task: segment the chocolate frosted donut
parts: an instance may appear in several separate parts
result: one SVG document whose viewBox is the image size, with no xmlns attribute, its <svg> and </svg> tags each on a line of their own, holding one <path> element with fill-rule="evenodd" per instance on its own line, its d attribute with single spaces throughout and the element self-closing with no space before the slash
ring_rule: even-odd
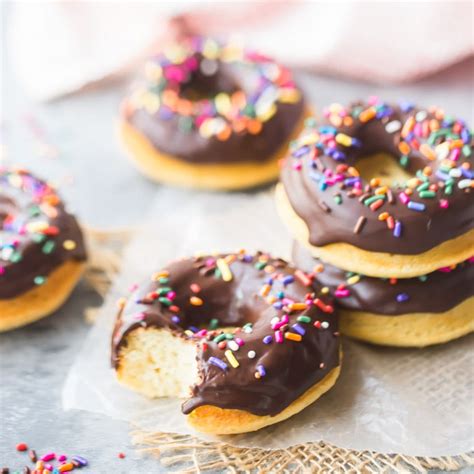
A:
<svg viewBox="0 0 474 474">
<path fill-rule="evenodd" d="M 112 339 L 113 362 L 120 382 L 150 397 L 171 396 L 188 397 L 182 408 L 190 423 L 198 430 L 218 434 L 229 434 L 256 430 L 289 417 L 310 404 L 331 387 L 338 376 L 340 361 L 337 319 L 330 298 L 311 288 L 312 281 L 302 272 L 290 266 L 284 261 L 262 253 L 251 255 L 241 252 L 234 254 L 189 258 L 172 262 L 163 270 L 152 276 L 151 280 L 134 290 L 127 303 L 121 305 Z"/>
<path fill-rule="evenodd" d="M 147 61 L 143 78 L 123 104 L 121 134 L 126 146 L 137 165 L 147 175 L 159 181 L 212 189 L 232 189 L 254 186 L 276 179 L 278 172 L 277 160 L 284 155 L 289 139 L 300 131 L 305 108 L 301 94 L 294 83 L 290 72 L 270 59 L 232 43 L 221 44 L 207 38 L 190 38 L 165 50 Z"/>
<path fill-rule="evenodd" d="M 367 103 L 355 103 L 348 108 L 334 103 L 326 110 L 322 121 L 308 120 L 306 129 L 292 147 L 281 174 L 284 189 L 279 189 L 279 208 L 299 241 L 309 247 L 313 255 L 344 269 L 381 277 L 409 277 L 431 272 L 439 267 L 459 263 L 474 254 L 473 138 L 469 129 L 463 121 L 448 115 L 438 108 L 420 109 L 406 103 L 393 105 L 374 100 Z"/>
<path fill-rule="evenodd" d="M 86 255 L 81 231 L 74 217 L 67 213 L 61 200 L 52 187 L 24 170 L 0 168 L 0 331 L 11 329 L 36 320 L 56 310 L 67 297 L 74 287 L 82 273 Z"/>
<path fill-rule="evenodd" d="M 450 340 L 474 331 L 474 257 L 459 264 L 439 269 L 429 274 L 407 279 L 385 278 L 373 278 L 340 269 L 312 257 L 309 250 L 295 241 L 293 247 L 292 258 L 296 266 L 306 271 L 309 278 L 317 277 L 318 283 L 336 297 L 335 302 L 341 311 L 340 326 L 343 334 L 379 344 L 406 346 L 424 346 Z"/>
</svg>

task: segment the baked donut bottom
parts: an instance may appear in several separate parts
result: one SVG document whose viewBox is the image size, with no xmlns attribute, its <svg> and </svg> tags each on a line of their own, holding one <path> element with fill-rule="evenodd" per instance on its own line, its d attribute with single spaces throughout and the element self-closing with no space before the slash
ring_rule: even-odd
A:
<svg viewBox="0 0 474 474">
<path fill-rule="evenodd" d="M 277 204 L 277 208 L 281 218 L 296 240 L 308 248 L 313 256 L 342 269 L 372 277 L 389 278 L 410 278 L 430 273 L 442 267 L 454 265 L 466 260 L 474 254 L 474 229 L 453 239 L 448 240 L 429 250 L 417 255 L 406 255 L 367 251 L 346 243 L 339 242 L 318 247 L 309 244 L 309 230 L 303 219 L 296 214 L 291 205 L 282 183 L 277 185 L 275 195 Z"/>
<path fill-rule="evenodd" d="M 384 315 L 358 311 L 341 310 L 340 327 L 341 333 L 349 337 L 374 344 L 401 347 L 421 347 L 448 342 L 468 334 L 474 331 L 474 297 L 470 297 L 454 307 L 443 313 L 415 313 L 400 315 Z"/>
<path fill-rule="evenodd" d="M 84 262 L 70 260 L 63 263 L 49 274 L 44 284 L 35 287 L 16 297 L 9 299 L 0 299 L 0 332 L 4 332 L 30 324 L 56 311 L 67 299 L 75 287 L 84 272 L 86 265 Z"/>
<path fill-rule="evenodd" d="M 198 372 L 196 358 L 196 345 L 184 338 L 172 335 L 169 331 L 153 327 L 135 329 L 127 334 L 125 344 L 121 347 L 116 372 L 119 382 L 128 387 L 151 398 L 166 397 L 186 398 L 190 396 L 191 385 L 198 382 Z M 255 431 L 284 420 L 299 412 L 318 399 L 334 385 L 339 375 L 341 365 L 331 370 L 325 377 L 315 384 L 279 413 L 273 416 L 268 415 L 260 416 L 244 410 L 224 408 L 208 405 L 203 405 L 196 408 L 187 416 L 188 423 L 196 430 L 205 433 L 217 435 L 237 434 Z M 339 365 L 342 358 L 342 350 L 339 359 Z"/>
<path fill-rule="evenodd" d="M 185 187 L 200 189 L 228 191 L 253 188 L 276 181 L 279 175 L 279 161 L 286 156 L 289 143 L 299 135 L 303 128 L 304 120 L 311 114 L 308 110 L 295 125 L 294 130 L 290 137 L 285 141 L 274 155 L 261 163 L 253 162 L 230 163 L 212 164 L 214 163 L 191 164 L 167 154 L 162 153 L 139 131 L 124 119 L 119 122 L 119 135 L 130 159 L 143 174 L 154 181 Z"/>
</svg>

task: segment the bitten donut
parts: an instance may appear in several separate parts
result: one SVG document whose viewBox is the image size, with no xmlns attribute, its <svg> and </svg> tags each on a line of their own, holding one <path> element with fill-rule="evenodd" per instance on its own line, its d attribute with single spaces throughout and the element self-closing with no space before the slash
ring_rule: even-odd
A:
<svg viewBox="0 0 474 474">
<path fill-rule="evenodd" d="M 330 298 L 311 288 L 312 281 L 301 271 L 290 266 L 284 261 L 260 252 L 254 255 L 241 252 L 216 256 L 203 256 L 175 261 L 152 276 L 151 280 L 134 290 L 127 303 L 121 304 L 112 339 L 113 362 L 119 381 L 131 388 L 150 397 L 188 397 L 181 407 L 190 424 L 199 431 L 217 434 L 232 434 L 254 431 L 292 416 L 313 402 L 333 386 L 339 374 L 340 360 L 340 344 L 336 314 Z"/>
<path fill-rule="evenodd" d="M 432 272 L 438 268 L 462 262 L 474 254 L 473 137 L 467 125 L 461 120 L 446 114 L 440 108 L 420 109 L 408 103 L 388 104 L 374 99 L 366 103 L 357 103 L 349 107 L 333 104 L 325 112 L 323 121 L 308 120 L 306 129 L 292 145 L 290 155 L 283 166 L 281 174 L 282 185 L 277 192 L 278 205 L 281 215 L 300 242 L 311 250 L 312 255 L 341 268 L 370 276 L 407 278 Z"/>
<path fill-rule="evenodd" d="M 276 180 L 279 172 L 278 161 L 284 157 L 290 139 L 295 138 L 302 128 L 305 109 L 303 98 L 288 69 L 257 53 L 245 50 L 236 44 L 221 44 L 206 38 L 191 38 L 170 47 L 147 61 L 143 80 L 133 88 L 133 92 L 122 104 L 120 135 L 129 155 L 139 169 L 147 176 L 157 181 L 171 184 L 216 190 L 230 190 L 253 187 Z"/>
<path fill-rule="evenodd" d="M 297 267 L 307 271 L 308 278 L 317 277 L 318 283 L 331 292 L 340 311 L 340 329 L 342 334 L 371 343 L 394 346 L 419 347 L 446 342 L 474 331 L 474 257 L 454 266 L 442 268 L 430 274 L 408 279 L 386 279 L 369 277 L 342 270 L 312 257 L 308 249 L 295 241 L 293 248 L 293 261 Z"/>
<path fill-rule="evenodd" d="M 62 202 L 52 187 L 45 182 L 20 169 L 6 169 L 0 167 L 0 332 L 22 326 L 37 320 L 53 312 L 66 300 L 78 281 L 84 269 L 86 255 L 81 231 L 74 217 L 67 213 Z"/>
</svg>

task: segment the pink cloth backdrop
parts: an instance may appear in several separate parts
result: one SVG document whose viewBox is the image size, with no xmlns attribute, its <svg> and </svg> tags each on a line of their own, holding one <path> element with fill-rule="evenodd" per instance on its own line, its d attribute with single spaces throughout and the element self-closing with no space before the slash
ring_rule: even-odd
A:
<svg viewBox="0 0 474 474">
<path fill-rule="evenodd" d="M 422 1 L 418 2 L 356 1 L 334 1 L 316 2 L 293 0 L 282 1 L 200 2 L 183 0 L 172 2 L 44 2 L 14 4 L 10 12 L 8 40 L 10 56 L 20 79 L 30 94 L 37 99 L 48 99 L 80 88 L 110 75 L 129 70 L 153 48 L 184 31 L 215 36 L 239 35 L 249 47 L 258 49 L 290 65 L 375 82 L 401 82 L 413 80 L 458 62 L 474 53 L 473 1 Z"/>
</svg>

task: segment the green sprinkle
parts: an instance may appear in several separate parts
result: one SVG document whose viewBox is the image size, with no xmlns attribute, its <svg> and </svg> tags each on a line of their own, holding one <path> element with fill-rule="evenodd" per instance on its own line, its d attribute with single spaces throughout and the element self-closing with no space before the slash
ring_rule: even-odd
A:
<svg viewBox="0 0 474 474">
<path fill-rule="evenodd" d="M 260 270 L 264 269 L 267 264 L 266 262 L 258 262 L 255 264 L 255 268 L 259 270 Z"/>
<path fill-rule="evenodd" d="M 416 177 L 420 179 L 425 182 L 429 180 L 428 176 L 425 175 L 422 170 L 418 170 L 416 173 Z"/>
<path fill-rule="evenodd" d="M 219 320 L 216 318 L 214 318 L 210 320 L 209 325 L 209 329 L 215 329 L 217 328 L 219 324 Z"/>
<path fill-rule="evenodd" d="M 453 186 L 451 185 L 449 185 L 444 188 L 444 193 L 448 195 L 451 195 L 453 191 Z"/>
<path fill-rule="evenodd" d="M 424 191 L 428 189 L 430 184 L 427 182 L 426 182 L 422 184 L 415 189 L 419 192 Z"/>
<path fill-rule="evenodd" d="M 424 282 L 427 281 L 428 277 L 427 275 L 422 275 L 418 277 L 420 281 Z"/>
<path fill-rule="evenodd" d="M 302 316 L 298 316 L 297 319 L 298 322 L 306 323 L 310 323 L 311 322 L 311 318 L 305 315 L 300 315 Z"/>
<path fill-rule="evenodd" d="M 38 206 L 34 205 L 29 208 L 28 212 L 31 218 L 32 217 L 37 217 L 39 214 L 40 216 L 40 210 Z"/>
<path fill-rule="evenodd" d="M 162 296 L 168 293 L 173 290 L 169 287 L 163 287 L 158 290 L 158 295 L 161 296 Z"/>
<path fill-rule="evenodd" d="M 467 144 L 466 144 L 462 147 L 462 151 L 464 155 L 464 156 L 468 157 L 471 156 L 472 151 L 470 146 Z"/>
<path fill-rule="evenodd" d="M 54 249 L 56 245 L 54 241 L 50 240 L 48 240 L 43 246 L 42 248 L 42 252 L 45 254 L 51 254 Z"/>
<path fill-rule="evenodd" d="M 169 278 L 164 277 L 160 277 L 162 278 L 159 278 L 158 282 L 160 283 L 158 284 L 168 284 L 169 282 Z"/>
<path fill-rule="evenodd" d="M 305 120 L 305 126 L 308 127 L 312 127 L 316 126 L 316 121 L 314 117 L 310 117 Z"/>
<path fill-rule="evenodd" d="M 226 333 L 225 335 L 225 339 L 230 340 L 234 339 L 234 335 L 230 333 Z"/>
<path fill-rule="evenodd" d="M 425 191 L 427 190 L 419 192 L 419 196 L 422 198 L 426 198 L 430 199 L 435 197 L 436 195 L 437 194 L 433 191 Z"/>
<path fill-rule="evenodd" d="M 338 194 L 334 196 L 334 200 L 338 205 L 342 204 L 342 200 L 343 202 L 341 195 Z"/>
<path fill-rule="evenodd" d="M 214 272 L 215 279 L 216 278 L 221 278 L 222 274 L 221 276 L 221 272 L 217 267 Z"/>
<path fill-rule="evenodd" d="M 32 235 L 32 240 L 36 243 L 42 243 L 46 238 L 47 237 L 43 234 L 37 234 L 37 233 Z"/>
<path fill-rule="evenodd" d="M 17 263 L 21 261 L 22 260 L 22 256 L 19 252 L 15 251 L 11 254 L 10 258 L 10 262 L 15 263 Z"/>
<path fill-rule="evenodd" d="M 227 334 L 223 333 L 217 336 L 213 339 L 213 342 L 218 343 L 226 339 L 226 335 Z"/>
<path fill-rule="evenodd" d="M 402 155 L 399 160 L 400 164 L 403 168 L 406 168 L 408 166 L 409 158 L 407 155 Z"/>
<path fill-rule="evenodd" d="M 165 297 L 159 297 L 158 300 L 159 302 L 168 307 L 172 305 L 172 301 L 169 299 Z"/>
<path fill-rule="evenodd" d="M 193 119 L 190 117 L 180 117 L 178 124 L 179 129 L 186 132 L 191 131 L 193 127 Z"/>
<path fill-rule="evenodd" d="M 41 285 L 45 283 L 46 279 L 46 277 L 37 275 L 34 279 L 35 280 L 33 280 L 36 285 Z"/>
<path fill-rule="evenodd" d="M 364 205 L 368 206 L 374 202 L 381 200 L 385 200 L 386 196 L 383 194 L 379 195 L 378 195 L 367 198 L 364 202 Z"/>
</svg>

